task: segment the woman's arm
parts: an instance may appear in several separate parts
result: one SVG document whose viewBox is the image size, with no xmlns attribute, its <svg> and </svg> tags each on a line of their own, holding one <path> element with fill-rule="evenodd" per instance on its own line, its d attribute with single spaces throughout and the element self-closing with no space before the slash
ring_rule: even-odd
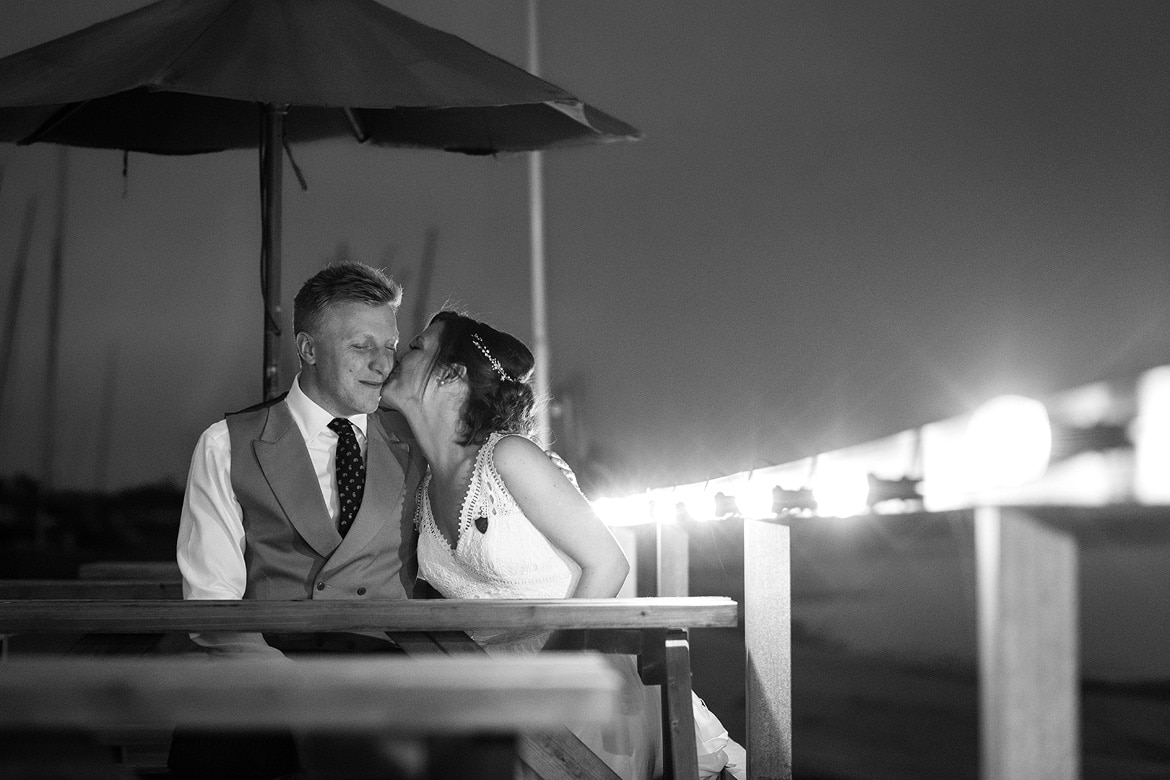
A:
<svg viewBox="0 0 1170 780">
<path fill-rule="evenodd" d="M 538 446 L 525 438 L 507 435 L 498 442 L 493 454 L 495 466 L 505 485 L 529 520 L 548 540 L 581 567 L 581 576 L 571 598 L 609 598 L 615 596 L 621 587 L 629 570 L 629 565 L 619 545 L 580 492 Z"/>
</svg>

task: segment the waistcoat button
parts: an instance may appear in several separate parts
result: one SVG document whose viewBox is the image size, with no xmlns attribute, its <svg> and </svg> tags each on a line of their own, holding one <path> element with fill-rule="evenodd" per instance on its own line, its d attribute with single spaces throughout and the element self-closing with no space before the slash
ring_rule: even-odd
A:
<svg viewBox="0 0 1170 780">
<path fill-rule="evenodd" d="M 325 589 L 325 583 L 323 582 L 318 582 L 316 588 L 320 591 Z"/>
<path fill-rule="evenodd" d="M 356 592 L 360 596 L 365 595 L 366 591 L 366 587 L 359 587 Z"/>
</svg>

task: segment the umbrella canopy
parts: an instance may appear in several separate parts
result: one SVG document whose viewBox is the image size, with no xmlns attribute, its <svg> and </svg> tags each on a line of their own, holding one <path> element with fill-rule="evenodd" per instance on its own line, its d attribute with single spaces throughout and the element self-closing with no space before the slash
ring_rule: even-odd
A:
<svg viewBox="0 0 1170 780">
<path fill-rule="evenodd" d="M 527 151 L 638 138 L 637 130 L 553 85 L 453 35 L 425 26 L 372 0 L 165 0 L 0 59 L 0 142 L 42 142 L 163 154 L 192 154 L 259 146 L 262 164 L 262 273 L 265 289 L 265 398 L 279 391 L 276 363 L 281 325 L 279 290 L 282 145 L 347 135 L 377 145 L 439 149 L 474 154 Z"/>
</svg>

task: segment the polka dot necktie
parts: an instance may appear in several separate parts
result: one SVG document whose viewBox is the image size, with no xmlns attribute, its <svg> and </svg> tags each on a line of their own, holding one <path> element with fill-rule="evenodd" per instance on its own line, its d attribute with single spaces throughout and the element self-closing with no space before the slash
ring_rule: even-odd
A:
<svg viewBox="0 0 1170 780">
<path fill-rule="evenodd" d="M 342 418 L 335 418 L 327 426 L 339 435 L 336 456 L 336 477 L 340 503 L 339 532 L 344 537 L 352 525 L 360 508 L 364 491 L 365 473 L 365 464 L 362 457 L 356 435 L 349 420 Z"/>
</svg>

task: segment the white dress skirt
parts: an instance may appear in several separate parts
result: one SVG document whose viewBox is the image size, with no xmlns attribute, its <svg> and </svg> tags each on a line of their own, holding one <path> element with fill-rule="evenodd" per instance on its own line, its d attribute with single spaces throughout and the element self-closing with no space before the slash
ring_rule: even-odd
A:
<svg viewBox="0 0 1170 780">
<path fill-rule="evenodd" d="M 482 446 L 476 458 L 471 481 L 461 507 L 457 540 L 452 546 L 435 524 L 427 491 L 430 483 L 429 472 L 421 486 L 415 521 L 419 533 L 418 550 L 419 575 L 446 598 L 468 599 L 483 598 L 566 598 L 573 592 L 580 576 L 580 567 L 552 544 L 527 519 L 495 470 L 493 450 L 503 435 L 495 432 Z M 661 706 L 659 686 L 645 686 L 638 676 L 634 656 L 610 656 L 624 681 L 620 705 L 622 716 L 607 724 L 573 729 L 575 734 L 625 780 L 647 780 L 662 773 Z M 720 722 L 692 692 L 701 779 L 714 778 L 728 762 L 728 752 L 736 759 L 743 749 L 731 740 Z M 548 631 L 473 633 L 472 637 L 491 654 L 537 652 L 549 637 Z"/>
</svg>

